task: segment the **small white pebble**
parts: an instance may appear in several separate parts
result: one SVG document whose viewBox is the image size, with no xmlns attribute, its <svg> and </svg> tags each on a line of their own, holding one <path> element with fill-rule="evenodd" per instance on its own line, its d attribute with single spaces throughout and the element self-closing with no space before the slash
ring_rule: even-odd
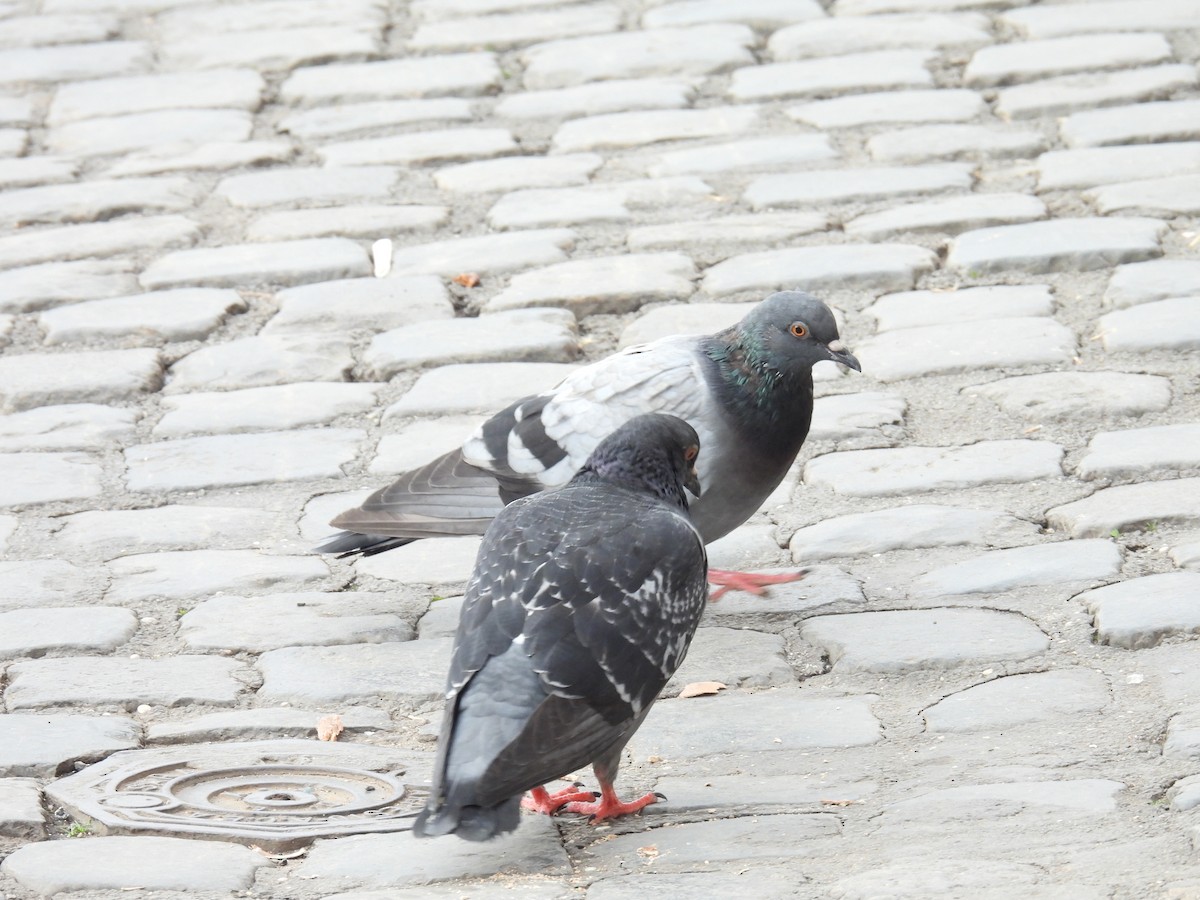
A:
<svg viewBox="0 0 1200 900">
<path fill-rule="evenodd" d="M 153 706 L 146 704 L 141 704 L 137 707 L 136 712 L 140 715 L 145 715 L 153 711 Z"/>
<path fill-rule="evenodd" d="M 1140 673 L 1131 673 L 1126 676 L 1126 684 L 1141 684 L 1144 680 L 1144 675 Z"/>
<path fill-rule="evenodd" d="M 385 238 L 374 241 L 371 248 L 375 277 L 386 277 L 389 273 L 392 265 L 393 243 L 390 239 Z"/>
<path fill-rule="evenodd" d="M 157 617 L 151 616 L 145 616 L 140 619 L 141 624 L 150 625 L 157 623 L 158 621 Z"/>
</svg>

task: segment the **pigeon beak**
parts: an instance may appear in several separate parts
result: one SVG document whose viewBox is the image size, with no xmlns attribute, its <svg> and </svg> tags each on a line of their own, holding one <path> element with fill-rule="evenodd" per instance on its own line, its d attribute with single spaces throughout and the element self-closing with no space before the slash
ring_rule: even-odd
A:
<svg viewBox="0 0 1200 900">
<path fill-rule="evenodd" d="M 839 338 L 828 343 L 826 347 L 829 354 L 829 358 L 856 371 L 861 372 L 861 365 L 854 355 L 847 350 Z"/>
<path fill-rule="evenodd" d="M 686 479 L 683 485 L 698 499 L 701 495 L 701 487 L 697 472 L 693 466 L 689 471 Z"/>
</svg>

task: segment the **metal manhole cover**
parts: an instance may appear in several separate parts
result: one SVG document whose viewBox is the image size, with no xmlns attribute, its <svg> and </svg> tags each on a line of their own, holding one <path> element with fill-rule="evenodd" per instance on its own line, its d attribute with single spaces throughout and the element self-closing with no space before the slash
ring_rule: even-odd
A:
<svg viewBox="0 0 1200 900">
<path fill-rule="evenodd" d="M 411 770 L 426 772 L 430 761 L 418 753 L 371 746 L 295 740 L 225 744 L 203 744 L 152 750 L 125 751 L 47 786 L 46 793 L 76 817 L 94 821 L 105 833 L 142 833 L 207 837 L 240 841 L 276 851 L 290 850 L 327 836 L 408 830 L 427 796 L 427 786 L 407 784 L 401 777 Z"/>
</svg>

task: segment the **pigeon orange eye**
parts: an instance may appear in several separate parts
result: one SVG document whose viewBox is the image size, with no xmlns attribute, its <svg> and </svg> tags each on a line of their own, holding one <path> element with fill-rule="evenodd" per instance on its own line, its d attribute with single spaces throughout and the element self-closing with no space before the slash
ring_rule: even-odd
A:
<svg viewBox="0 0 1200 900">
<path fill-rule="evenodd" d="M 792 324 L 789 330 L 792 335 L 798 338 L 805 338 L 808 334 L 808 328 L 802 323 L 797 322 Z"/>
<path fill-rule="evenodd" d="M 685 451 L 685 457 L 686 461 L 691 462 L 695 460 L 698 454 L 698 447 L 691 445 Z"/>
</svg>

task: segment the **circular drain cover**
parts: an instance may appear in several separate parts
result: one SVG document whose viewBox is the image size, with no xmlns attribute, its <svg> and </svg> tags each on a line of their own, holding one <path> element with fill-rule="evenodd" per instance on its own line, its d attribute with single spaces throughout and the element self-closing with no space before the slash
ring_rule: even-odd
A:
<svg viewBox="0 0 1200 900">
<path fill-rule="evenodd" d="M 255 844 L 272 851 L 289 851 L 324 836 L 407 830 L 428 795 L 427 787 L 409 785 L 402 778 L 411 768 L 424 773 L 431 763 L 423 754 L 372 746 L 299 740 L 282 740 L 227 744 L 202 744 L 152 750 L 125 751 L 47 786 L 45 792 L 76 817 L 94 821 L 105 833 L 147 833 L 219 838 Z"/>
</svg>

